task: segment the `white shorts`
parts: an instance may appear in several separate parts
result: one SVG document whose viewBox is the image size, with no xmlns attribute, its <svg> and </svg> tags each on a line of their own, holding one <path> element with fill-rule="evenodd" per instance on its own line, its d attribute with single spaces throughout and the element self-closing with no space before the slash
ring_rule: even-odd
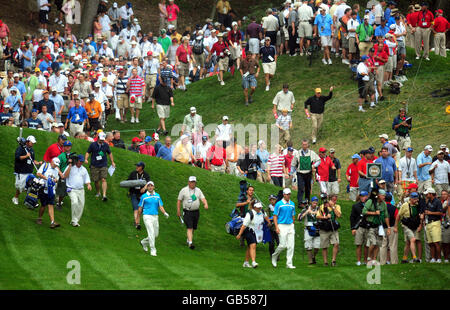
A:
<svg viewBox="0 0 450 310">
<path fill-rule="evenodd" d="M 305 228 L 304 233 L 305 249 L 310 250 L 315 249 L 319 249 L 320 247 L 320 236 L 314 237 L 310 236 L 307 229 L 306 230 Z"/>
<path fill-rule="evenodd" d="M 250 38 L 248 43 L 249 45 L 249 51 L 253 54 L 259 54 L 260 48 L 260 43 L 259 39 L 255 38 Z"/>
<path fill-rule="evenodd" d="M 31 174 L 16 174 L 15 179 L 15 188 L 21 192 L 23 192 L 25 188 L 27 176 L 28 177 Z"/>
<path fill-rule="evenodd" d="M 320 39 L 321 39 L 321 43 L 322 47 L 328 46 L 332 46 L 332 43 L 331 36 L 321 36 Z"/>
<path fill-rule="evenodd" d="M 263 70 L 265 74 L 274 75 L 276 71 L 276 62 L 271 62 L 269 63 L 262 63 Z"/>
</svg>

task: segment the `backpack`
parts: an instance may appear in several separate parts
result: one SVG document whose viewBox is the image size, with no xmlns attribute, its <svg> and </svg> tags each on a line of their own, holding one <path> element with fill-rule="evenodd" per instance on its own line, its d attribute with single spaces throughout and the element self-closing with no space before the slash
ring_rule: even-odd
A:
<svg viewBox="0 0 450 310">
<path fill-rule="evenodd" d="M 401 89 L 400 91 L 401 84 L 397 82 L 392 82 L 390 85 L 390 91 L 392 94 L 396 94 L 396 95 L 400 94 Z"/>
<path fill-rule="evenodd" d="M 194 54 L 199 55 L 203 54 L 204 49 L 203 40 L 204 39 L 199 40 L 195 39 L 194 42 L 192 50 L 193 50 Z"/>
<path fill-rule="evenodd" d="M 227 233 L 232 235 L 234 236 L 238 235 L 238 234 L 243 223 L 243 218 L 239 216 L 235 216 L 233 219 L 225 224 L 225 228 Z"/>
</svg>

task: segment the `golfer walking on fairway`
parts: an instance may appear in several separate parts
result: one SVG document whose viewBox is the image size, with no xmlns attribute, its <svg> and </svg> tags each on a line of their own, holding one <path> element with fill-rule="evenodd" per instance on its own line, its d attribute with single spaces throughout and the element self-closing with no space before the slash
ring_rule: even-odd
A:
<svg viewBox="0 0 450 310">
<path fill-rule="evenodd" d="M 286 268 L 293 269 L 297 268 L 292 264 L 293 254 L 294 256 L 295 234 L 294 224 L 295 216 L 295 205 L 290 199 L 291 191 L 288 187 L 283 190 L 283 199 L 281 200 L 275 205 L 273 218 L 276 232 L 279 236 L 280 243 L 272 255 L 272 264 L 275 268 L 277 265 L 277 261 L 278 257 L 283 250 L 287 249 L 287 256 L 286 254 L 287 263 Z"/>
<path fill-rule="evenodd" d="M 183 219 L 185 224 L 187 228 L 187 243 L 190 249 L 194 249 L 195 247 L 193 243 L 193 234 L 197 227 L 198 222 L 200 213 L 199 214 L 200 201 L 204 204 L 204 208 L 208 210 L 208 204 L 206 199 L 202 192 L 196 185 L 196 176 L 190 176 L 189 179 L 188 186 L 184 187 L 179 193 L 177 203 L 177 216 L 180 217 L 181 213 L 180 207 L 182 202 L 183 208 Z"/>
<path fill-rule="evenodd" d="M 155 187 L 153 182 L 149 181 L 146 185 L 146 193 L 141 196 L 139 204 L 139 213 L 142 214 L 143 212 L 143 218 L 146 229 L 147 229 L 148 237 L 141 240 L 141 244 L 145 252 L 148 252 L 148 248 L 150 245 L 150 256 L 157 256 L 155 244 L 155 240 L 159 234 L 158 207 L 167 219 L 169 215 L 165 210 L 160 195 L 154 191 Z"/>
</svg>

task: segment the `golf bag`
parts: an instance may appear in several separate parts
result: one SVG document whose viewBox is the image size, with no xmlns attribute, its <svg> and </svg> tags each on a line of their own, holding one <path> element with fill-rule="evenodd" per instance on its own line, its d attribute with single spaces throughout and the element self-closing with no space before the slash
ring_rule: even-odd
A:
<svg viewBox="0 0 450 310">
<path fill-rule="evenodd" d="M 240 188 L 240 193 L 238 197 L 238 201 L 247 200 L 246 195 L 248 187 L 249 186 L 246 180 L 242 180 L 239 182 Z M 241 215 L 241 212 L 239 208 L 235 207 L 230 214 L 230 218 L 234 218 Z"/>
<path fill-rule="evenodd" d="M 243 223 L 243 218 L 239 216 L 235 216 L 233 219 L 225 224 L 225 228 L 227 232 L 228 233 L 234 236 L 238 235 L 239 232 Z"/>
<path fill-rule="evenodd" d="M 37 178 L 35 175 L 31 174 L 27 177 L 26 182 L 25 189 L 27 194 L 24 201 L 24 204 L 28 209 L 33 210 L 38 207 L 39 207 L 39 203 L 38 196 L 39 192 L 44 189 L 45 185 L 45 180 Z"/>
</svg>

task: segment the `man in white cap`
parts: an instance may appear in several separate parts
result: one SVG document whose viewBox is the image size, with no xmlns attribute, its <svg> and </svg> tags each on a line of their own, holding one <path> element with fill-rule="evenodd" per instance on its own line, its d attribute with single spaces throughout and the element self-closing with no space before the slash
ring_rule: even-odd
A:
<svg viewBox="0 0 450 310">
<path fill-rule="evenodd" d="M 60 226 L 60 224 L 55 221 L 54 215 L 55 193 L 55 188 L 58 181 L 62 173 L 59 168 L 60 162 L 59 158 L 55 157 L 50 163 L 43 163 L 37 172 L 36 176 L 41 179 L 45 180 L 45 186 L 43 190 L 39 192 L 38 196 L 41 203 L 41 206 L 39 210 L 39 216 L 35 223 L 42 225 L 42 217 L 45 211 L 45 209 L 48 205 L 48 211 L 51 222 L 50 227 L 52 229 Z"/>
<path fill-rule="evenodd" d="M 16 148 L 14 165 L 15 183 L 16 193 L 12 200 L 12 202 L 17 206 L 19 202 L 18 198 L 21 192 L 24 191 L 27 177 L 33 173 L 34 164 L 38 165 L 43 163 L 35 160 L 35 154 L 33 146 L 36 142 L 35 136 L 28 136 L 25 141 L 25 145 L 20 145 Z"/>
<path fill-rule="evenodd" d="M 433 150 L 432 145 L 426 145 L 423 152 L 419 154 L 416 160 L 417 164 L 418 188 L 418 193 L 423 193 L 427 189 L 432 187 L 432 183 L 431 178 L 429 171 L 433 162 L 432 163 L 432 158 L 430 155 Z"/>
<path fill-rule="evenodd" d="M 449 187 L 450 171 L 450 165 L 447 161 L 443 159 L 445 154 L 443 150 L 439 150 L 437 153 L 437 160 L 433 162 L 429 170 L 429 172 L 432 178 L 432 184 L 434 184 L 436 188 L 437 196 L 440 197 L 442 191 L 448 191 Z"/>
<path fill-rule="evenodd" d="M 129 51 L 129 57 L 132 58 L 141 58 L 141 49 L 136 41 L 132 40 L 130 44 L 131 46 L 130 50 Z"/>
<path fill-rule="evenodd" d="M 111 162 L 111 166 L 115 167 L 113 156 L 109 146 L 105 141 L 107 135 L 103 132 L 100 132 L 98 136 L 97 142 L 92 142 L 89 147 L 85 155 L 85 161 L 88 162 L 89 156 L 92 155 L 90 164 L 92 180 L 95 182 L 96 191 L 97 191 L 96 197 L 100 197 L 100 181 L 102 184 L 102 199 L 105 203 L 107 200 L 106 194 L 107 188 L 107 182 L 106 180 L 108 172 L 108 165 L 107 156 L 108 154 Z"/>
<path fill-rule="evenodd" d="M 163 213 L 166 218 L 169 218 L 169 214 L 164 210 L 163 203 L 159 194 L 155 192 L 154 188 L 155 188 L 154 182 L 150 181 L 145 186 L 146 192 L 140 197 L 139 206 L 139 213 L 143 214 L 143 218 L 145 226 L 147 230 L 148 236 L 142 240 L 141 239 L 141 244 L 145 252 L 148 252 L 148 247 L 150 247 L 150 256 L 157 256 L 155 244 L 155 240 L 158 236 L 159 232 L 158 209 Z"/>
<path fill-rule="evenodd" d="M 196 113 L 196 108 L 191 106 L 190 110 L 190 114 L 188 114 L 184 117 L 182 129 L 180 134 L 182 135 L 186 133 L 192 134 L 193 132 L 197 132 L 199 128 L 199 124 L 203 123 L 202 122 L 202 117 Z"/>
<path fill-rule="evenodd" d="M 62 96 L 67 93 L 68 87 L 68 79 L 65 75 L 61 74 L 61 70 L 55 70 L 54 74 L 51 76 L 48 83 L 50 88 L 56 87 L 56 92 Z"/>
<path fill-rule="evenodd" d="M 200 200 L 203 204 L 205 209 L 208 210 L 208 204 L 206 199 L 203 193 L 200 188 L 196 187 L 197 181 L 195 176 L 190 176 L 189 179 L 188 186 L 184 187 L 178 194 L 177 207 L 177 216 L 181 218 L 181 204 L 183 208 L 183 220 L 186 225 L 187 229 L 187 244 L 190 249 L 194 249 L 195 247 L 193 243 L 193 236 L 194 232 L 197 228 L 200 212 L 199 214 Z"/>
<path fill-rule="evenodd" d="M 280 242 L 274 253 L 272 255 L 272 265 L 276 268 L 278 258 L 281 252 L 286 249 L 287 250 L 286 259 L 286 268 L 293 269 L 297 268 L 293 264 L 292 260 L 293 260 L 295 241 L 295 230 L 294 226 L 295 216 L 295 204 L 290 199 L 291 191 L 288 187 L 283 190 L 283 199 L 276 203 L 274 209 L 273 217 L 273 221 L 275 225 L 275 230 L 279 237 Z"/>
<path fill-rule="evenodd" d="M 215 130 L 216 137 L 214 139 L 223 141 L 223 145 L 225 149 L 227 145 L 228 145 L 230 140 L 233 136 L 233 129 L 232 125 L 227 121 L 229 121 L 228 116 L 223 116 L 222 120 L 222 124 L 219 124 Z"/>
</svg>

